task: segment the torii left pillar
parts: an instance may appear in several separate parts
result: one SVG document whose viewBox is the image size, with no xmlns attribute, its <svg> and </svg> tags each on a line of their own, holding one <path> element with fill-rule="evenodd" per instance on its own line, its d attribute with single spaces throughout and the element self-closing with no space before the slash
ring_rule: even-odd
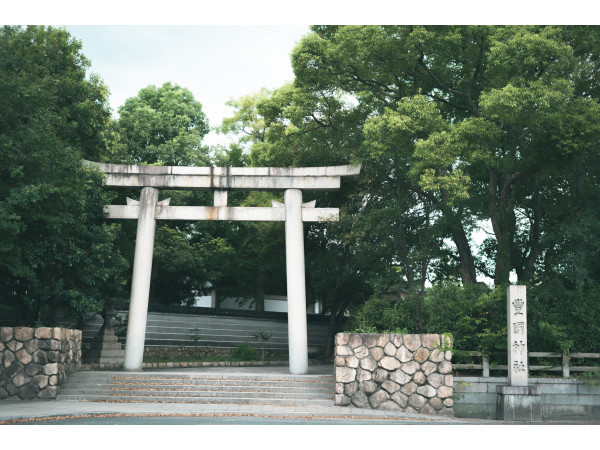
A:
<svg viewBox="0 0 600 450">
<path fill-rule="evenodd" d="M 137 230 L 130 302 L 124 364 L 124 370 L 138 371 L 142 370 L 146 325 L 152 266 L 155 226 L 155 216 L 159 190 L 151 187 L 144 187 L 141 192 Z"/>
<path fill-rule="evenodd" d="M 289 370 L 291 374 L 308 374 L 307 320 L 306 313 L 306 302 L 305 269 L 302 212 L 302 192 L 297 189 L 287 189 L 284 194 L 285 210 L 286 272 L 287 276 L 288 320 L 289 364 Z"/>
</svg>

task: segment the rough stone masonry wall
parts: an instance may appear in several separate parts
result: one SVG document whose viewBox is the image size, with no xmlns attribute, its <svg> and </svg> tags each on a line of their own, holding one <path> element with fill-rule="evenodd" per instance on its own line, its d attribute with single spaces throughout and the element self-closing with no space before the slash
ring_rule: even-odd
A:
<svg viewBox="0 0 600 450">
<path fill-rule="evenodd" d="M 338 333 L 336 337 L 335 377 L 336 389 L 335 404 L 340 406 L 353 405 L 363 408 L 401 410 L 426 414 L 453 416 L 453 381 L 451 359 L 452 355 L 451 351 L 442 349 L 451 347 L 450 337 L 437 334 L 376 334 Z M 444 338 L 444 346 L 440 346 Z"/>
<path fill-rule="evenodd" d="M 56 328 L 1 327 L 0 332 L 0 399 L 18 399 L 27 400 L 36 398 L 47 399 L 56 398 L 62 385 L 68 381 L 68 376 L 81 368 L 81 351 L 82 331 Z"/>
</svg>

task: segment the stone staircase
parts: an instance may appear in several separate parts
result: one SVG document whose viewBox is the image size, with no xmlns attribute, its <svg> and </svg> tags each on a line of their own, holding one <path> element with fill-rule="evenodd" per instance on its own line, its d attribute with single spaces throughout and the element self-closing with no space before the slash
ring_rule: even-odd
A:
<svg viewBox="0 0 600 450">
<path fill-rule="evenodd" d="M 240 344 L 247 342 L 256 343 L 253 336 L 258 329 L 271 334 L 271 339 L 265 343 L 265 350 L 279 352 L 287 352 L 289 348 L 287 320 L 266 319 L 184 314 L 158 313 L 149 312 L 147 320 L 144 346 L 149 348 L 156 347 L 194 347 L 224 349 L 234 349 Z M 309 353 L 323 353 L 327 346 L 328 332 L 328 323 L 308 316 L 307 334 Z M 86 323 L 83 329 L 83 340 L 86 346 L 96 338 L 103 322 L 102 318 L 98 314 L 94 319 Z M 197 340 L 190 339 L 195 329 Z M 118 341 L 125 344 L 125 337 L 121 336 Z M 195 308 L 200 310 L 209 308 Z M 125 314 L 120 311 L 119 315 Z"/>
<path fill-rule="evenodd" d="M 58 396 L 57 400 L 70 401 L 181 403 L 232 404 L 251 404 L 293 406 L 334 406 L 334 382 L 332 375 L 299 375 L 265 374 L 256 375 L 207 373 L 203 374 L 182 374 L 151 372 L 146 373 L 134 372 L 100 372 L 90 371 L 73 374 Z"/>
</svg>

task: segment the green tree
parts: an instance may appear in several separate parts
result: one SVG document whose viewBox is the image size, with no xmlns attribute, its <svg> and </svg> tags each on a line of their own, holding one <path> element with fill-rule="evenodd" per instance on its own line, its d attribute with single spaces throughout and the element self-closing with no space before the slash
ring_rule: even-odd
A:
<svg viewBox="0 0 600 450">
<path fill-rule="evenodd" d="M 161 87 L 149 86 L 141 90 L 136 97 L 129 98 L 119 109 L 118 129 L 121 134 L 121 141 L 125 146 L 125 151 L 134 164 L 150 164 L 192 166 L 209 165 L 208 148 L 201 146 L 202 139 L 209 131 L 208 121 L 202 110 L 202 105 L 195 99 L 189 90 L 166 82 Z"/>
<path fill-rule="evenodd" d="M 334 318 L 375 293 L 375 299 L 389 296 L 415 298 L 414 304 L 403 302 L 420 331 L 427 328 L 426 282 L 475 285 L 479 276 L 491 277 L 498 286 L 507 283 L 513 271 L 520 282 L 544 286 L 557 282 L 577 299 L 593 296 L 597 289 L 600 221 L 598 190 L 599 87 L 600 27 L 494 26 L 317 26 L 293 49 L 292 62 L 296 77 L 293 84 L 231 102 L 236 111 L 222 129 L 243 136 L 238 146 L 247 150 L 251 165 L 312 166 L 363 161 L 362 175 L 338 192 L 315 195 L 320 206 L 342 206 L 342 220 L 337 224 L 312 224 L 306 228 L 307 284 L 310 296 L 321 297 Z M 491 231 L 488 238 L 478 247 L 472 236 L 486 225 Z M 477 294 L 465 293 L 465 301 L 486 304 L 487 294 Z M 558 308 L 549 295 L 539 295 L 540 301 Z M 352 286 L 336 302 L 344 287 Z"/>
<path fill-rule="evenodd" d="M 65 30 L 41 27 L 5 27 L 0 31 L 0 303 L 16 312 L 18 324 L 31 324 L 39 320 L 42 314 L 55 310 L 55 306 L 66 306 L 78 314 L 101 310 L 105 299 L 118 294 L 123 287 L 122 275 L 127 263 L 114 248 L 113 244 L 119 232 L 119 226 L 102 223 L 102 205 L 110 201 L 110 196 L 101 190 L 102 176 L 96 171 L 82 166 L 81 158 L 96 158 L 103 150 L 102 131 L 108 122 L 110 114 L 106 100 L 106 88 L 96 76 L 85 78 L 89 63 L 81 53 L 81 44 L 71 38 Z"/>
<path fill-rule="evenodd" d="M 311 93 L 326 93 L 334 99 L 341 92 L 355 97 L 361 107 L 370 109 L 371 117 L 364 128 L 368 148 L 378 152 L 392 177 L 407 177 L 408 186 L 415 196 L 415 205 L 430 204 L 442 237 L 448 237 L 453 241 L 452 254 L 464 284 L 475 282 L 477 273 L 489 275 L 498 283 L 507 283 L 513 269 L 521 282 L 538 280 L 546 257 L 556 250 L 548 244 L 560 234 L 556 225 L 582 213 L 594 198 L 596 152 L 598 133 L 598 107 L 594 95 L 597 91 L 598 27 L 480 27 L 348 26 L 344 27 L 317 27 L 295 48 L 292 59 L 296 76 L 295 85 Z M 477 260 L 470 234 L 481 221 L 491 224 L 493 234 L 482 250 L 485 259 Z M 414 136 L 412 142 L 405 142 L 398 133 L 391 138 L 384 135 L 388 130 L 401 132 L 410 127 L 425 129 L 425 135 Z M 408 104 L 421 94 L 432 107 L 407 109 Z M 430 118 L 422 115 L 433 109 L 442 122 L 427 131 Z M 387 156 L 403 149 L 410 158 L 390 161 Z"/>
<path fill-rule="evenodd" d="M 193 305 L 195 295 L 205 294 L 210 282 L 219 276 L 225 267 L 224 260 L 233 250 L 223 238 L 214 238 L 208 233 L 191 233 L 187 230 L 168 226 L 161 226 L 157 231 L 152 271 L 153 269 L 150 298 L 153 303 L 171 304 L 175 303 Z"/>
</svg>

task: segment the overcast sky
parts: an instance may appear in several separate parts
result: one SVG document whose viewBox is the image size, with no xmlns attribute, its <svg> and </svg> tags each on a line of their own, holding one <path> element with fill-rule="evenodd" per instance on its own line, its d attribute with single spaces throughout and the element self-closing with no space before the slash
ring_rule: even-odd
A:
<svg viewBox="0 0 600 450">
<path fill-rule="evenodd" d="M 202 105 L 212 127 L 220 125 L 223 118 L 231 115 L 233 111 L 224 104 L 229 100 L 258 92 L 261 88 L 274 89 L 293 79 L 289 55 L 301 38 L 309 32 L 308 23 L 400 23 L 409 24 L 488 23 L 553 23 L 557 20 L 567 22 L 574 17 L 584 20 L 586 16 L 576 7 L 581 0 L 572 0 L 569 8 L 555 8 L 562 4 L 554 0 L 545 0 L 543 9 L 536 1 L 506 0 L 502 3 L 492 2 L 482 9 L 480 0 L 428 0 L 426 9 L 420 4 L 389 0 L 307 0 L 300 3 L 286 3 L 279 0 L 229 0 L 225 2 L 201 2 L 189 0 L 107 0 L 87 6 L 79 0 L 29 0 L 25 2 L 11 2 L 4 5 L 0 20 L 5 24 L 42 24 L 47 25 L 84 24 L 66 26 L 72 35 L 82 41 L 84 54 L 92 63 L 92 70 L 102 78 L 110 91 L 109 101 L 114 115 L 127 98 L 137 95 L 140 89 L 152 84 L 158 86 L 169 81 L 189 89 Z M 205 138 L 205 144 L 226 143 L 228 139 L 211 134 Z"/>
<path fill-rule="evenodd" d="M 171 82 L 191 90 L 195 98 L 202 104 L 211 126 L 219 125 L 224 117 L 231 116 L 233 110 L 224 104 L 229 100 L 258 92 L 262 87 L 274 89 L 294 79 L 290 61 L 290 53 L 298 41 L 309 32 L 309 26 L 288 26 L 66 26 L 72 36 L 82 41 L 83 53 L 92 63 L 91 72 L 98 73 L 110 90 L 109 100 L 114 115 L 127 98 L 135 96 L 143 88 L 149 85 L 159 86 L 166 82 Z M 212 133 L 204 141 L 208 144 L 225 141 Z"/>
<path fill-rule="evenodd" d="M 390 0 L 304 0 L 298 4 L 277 0 L 230 0 L 223 2 L 188 0 L 104 0 L 100 3 L 89 3 L 78 0 L 29 0 L 22 2 L 4 2 L 0 19 L 3 24 L 86 25 L 68 26 L 69 31 L 83 43 L 83 52 L 92 62 L 92 70 L 101 76 L 110 89 L 110 104 L 114 111 L 128 98 L 137 94 L 141 88 L 170 81 L 190 89 L 201 104 L 213 127 L 232 112 L 224 105 L 227 100 L 256 92 L 262 87 L 273 89 L 293 79 L 289 56 L 296 43 L 309 31 L 308 24 L 328 23 L 341 24 L 415 24 L 486 23 L 493 24 L 579 22 L 591 17 L 581 13 L 581 3 L 588 4 L 586 0 L 570 0 L 568 9 L 558 0 L 533 1 L 511 0 L 485 3 L 484 9 L 480 0 L 429 0 L 425 3 Z"/>
</svg>

